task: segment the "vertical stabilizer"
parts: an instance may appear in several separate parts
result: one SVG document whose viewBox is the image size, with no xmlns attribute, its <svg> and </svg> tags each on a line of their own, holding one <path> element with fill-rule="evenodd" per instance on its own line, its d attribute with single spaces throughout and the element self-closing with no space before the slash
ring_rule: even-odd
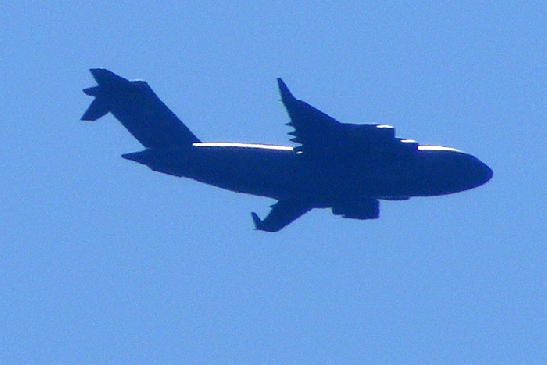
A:
<svg viewBox="0 0 547 365">
<path fill-rule="evenodd" d="M 151 148 L 172 148 L 191 144 L 200 141 L 165 104 L 159 99 L 146 82 L 142 81 L 129 81 L 105 69 L 96 68 L 90 70 L 98 85 L 82 90 L 88 95 L 96 97 L 80 119 L 88 121 L 95 121 L 110 111 L 144 147 Z"/>
</svg>

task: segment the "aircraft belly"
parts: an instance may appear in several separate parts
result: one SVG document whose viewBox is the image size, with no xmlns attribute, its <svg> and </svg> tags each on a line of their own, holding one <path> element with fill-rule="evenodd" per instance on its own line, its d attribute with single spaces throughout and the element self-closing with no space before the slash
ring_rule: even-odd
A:
<svg viewBox="0 0 547 365">
<path fill-rule="evenodd" d="M 324 163 L 319 163 L 289 149 L 257 147 L 201 147 L 178 149 L 150 149 L 140 152 L 122 155 L 126 158 L 144 164 L 157 171 L 172 175 L 189 178 L 228 190 L 260 196 L 270 197 L 279 200 L 308 200 L 324 206 L 341 199 L 373 198 L 378 199 L 405 199 L 412 196 L 426 196 L 447 194 L 471 188 L 474 180 L 469 183 L 460 180 L 470 180 L 467 176 L 474 173 L 455 168 L 453 160 L 446 160 L 449 156 L 436 156 L 424 155 L 414 159 L 393 161 L 378 161 L 374 163 L 349 163 L 343 161 Z"/>
<path fill-rule="evenodd" d="M 193 149 L 180 165 L 181 172 L 179 176 L 183 176 L 228 190 L 273 198 L 278 200 L 293 199 L 305 199 L 321 202 L 326 202 L 343 198 L 349 199 L 367 197 L 392 199 L 407 198 L 414 189 L 411 169 L 399 168 L 394 170 L 392 166 L 386 166 L 370 168 L 366 166 L 346 166 L 339 164 L 318 166 L 293 151 L 267 151 L 249 148 L 207 148 L 202 147 Z"/>
<path fill-rule="evenodd" d="M 306 194 L 306 174 L 302 166 L 300 157 L 292 151 L 276 151 L 247 148 L 222 148 L 200 147 L 192 150 L 180 167 L 182 176 L 232 191 L 270 197 L 277 199 L 287 199 Z"/>
</svg>

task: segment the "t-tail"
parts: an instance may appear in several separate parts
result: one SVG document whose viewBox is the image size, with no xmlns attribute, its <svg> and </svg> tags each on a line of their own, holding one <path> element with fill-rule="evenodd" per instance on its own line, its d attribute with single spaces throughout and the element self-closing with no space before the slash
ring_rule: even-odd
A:
<svg viewBox="0 0 547 365">
<path fill-rule="evenodd" d="M 174 148 L 189 145 L 200 141 L 164 103 L 163 103 L 145 81 L 130 81 L 105 69 L 96 68 L 90 70 L 98 85 L 82 90 L 88 95 L 96 97 L 84 114 L 81 119 L 87 121 L 97 120 L 109 112 L 113 114 L 136 139 L 144 146 L 148 148 Z"/>
</svg>

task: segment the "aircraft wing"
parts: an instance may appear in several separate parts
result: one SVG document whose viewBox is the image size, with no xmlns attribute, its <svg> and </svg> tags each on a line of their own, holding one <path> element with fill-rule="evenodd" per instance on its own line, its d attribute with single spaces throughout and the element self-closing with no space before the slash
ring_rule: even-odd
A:
<svg viewBox="0 0 547 365">
<path fill-rule="evenodd" d="M 277 232 L 313 208 L 310 205 L 295 201 L 278 201 L 276 204 L 272 205 L 272 209 L 268 215 L 264 220 L 261 220 L 256 213 L 251 212 L 256 229 L 268 232 Z"/>
<path fill-rule="evenodd" d="M 307 153 L 311 153 L 323 151 L 331 144 L 333 135 L 336 135 L 337 130 L 341 123 L 305 102 L 295 98 L 281 78 L 278 78 L 278 85 L 283 103 L 291 119 L 288 125 L 295 129 L 288 134 L 295 137 L 290 140 L 302 145 L 295 148 L 298 151 L 304 151 Z"/>
</svg>

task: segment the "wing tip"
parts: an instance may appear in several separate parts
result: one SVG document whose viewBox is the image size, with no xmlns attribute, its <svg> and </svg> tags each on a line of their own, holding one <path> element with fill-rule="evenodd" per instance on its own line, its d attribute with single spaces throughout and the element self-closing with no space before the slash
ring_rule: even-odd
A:
<svg viewBox="0 0 547 365">
<path fill-rule="evenodd" d="M 278 86 L 282 99 L 283 102 L 285 102 L 289 100 L 295 100 L 295 98 L 288 88 L 284 81 L 283 82 L 282 78 L 277 78 Z"/>
<path fill-rule="evenodd" d="M 280 229 L 276 229 L 272 227 L 267 227 L 264 223 L 255 212 L 251 212 L 251 214 L 255 228 L 255 230 L 266 232 L 276 232 Z"/>
<path fill-rule="evenodd" d="M 262 223 L 264 222 L 257 216 L 259 215 L 254 212 L 251 212 L 251 217 L 253 218 L 253 222 L 255 226 L 255 230 L 260 231 L 265 231 Z"/>
<path fill-rule="evenodd" d="M 260 230 L 260 228 L 259 227 L 262 222 L 258 216 L 257 213 L 253 212 L 251 212 L 251 214 L 255 228 L 255 230 Z"/>
</svg>

